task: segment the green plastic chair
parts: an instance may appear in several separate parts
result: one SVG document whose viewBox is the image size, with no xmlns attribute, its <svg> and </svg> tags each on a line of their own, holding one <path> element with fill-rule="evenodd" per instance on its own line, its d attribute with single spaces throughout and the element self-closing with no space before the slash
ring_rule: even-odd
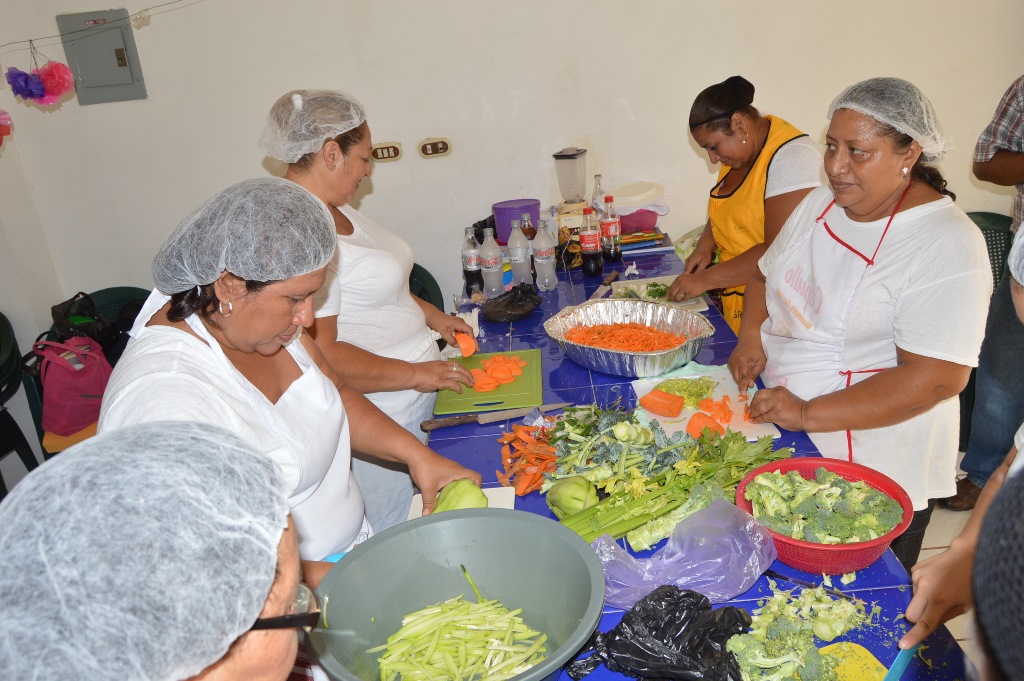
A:
<svg viewBox="0 0 1024 681">
<path fill-rule="evenodd" d="M 985 239 L 989 258 L 992 269 L 994 286 L 998 286 L 1002 276 L 1013 239 L 1013 235 L 1010 229 L 1012 221 L 1010 216 L 989 212 L 972 212 L 966 213 L 980 229 Z"/>
<path fill-rule="evenodd" d="M 60 452 L 47 450 L 43 443 L 45 432 L 42 427 L 43 390 L 37 367 L 38 357 L 31 351 L 22 358 L 23 369 L 21 376 L 44 458 L 48 459 Z M 124 306 L 134 301 L 147 298 L 150 291 L 142 288 L 129 286 L 116 286 L 102 289 L 89 293 L 100 316 L 110 323 L 117 321 Z M 44 340 L 58 340 L 52 325 Z"/>
<path fill-rule="evenodd" d="M 12 453 L 17 453 L 27 471 L 31 471 L 38 466 L 38 461 L 22 431 L 5 405 L 18 391 L 21 386 L 22 369 L 20 353 L 18 349 L 12 325 L 4 315 L 0 313 L 0 460 Z M 8 489 L 0 474 L 0 499 L 7 495 Z"/>
<path fill-rule="evenodd" d="M 437 307 L 440 311 L 445 312 L 443 297 L 441 290 L 437 283 L 435 278 L 424 268 L 418 264 L 414 264 L 411 272 L 409 281 L 411 293 Z"/>
<path fill-rule="evenodd" d="M 980 211 L 966 213 L 980 229 L 985 240 L 992 271 L 994 290 L 999 285 L 1005 269 L 1008 256 L 1014 237 L 1010 229 L 1012 221 L 1010 216 L 989 212 Z M 965 451 L 972 426 L 972 416 L 976 393 L 976 369 L 972 369 L 968 383 L 960 395 L 960 426 L 959 451 Z"/>
</svg>

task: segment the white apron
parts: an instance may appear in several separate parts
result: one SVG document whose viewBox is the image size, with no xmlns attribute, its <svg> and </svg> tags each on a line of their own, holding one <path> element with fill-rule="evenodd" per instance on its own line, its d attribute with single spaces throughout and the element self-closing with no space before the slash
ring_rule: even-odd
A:
<svg viewBox="0 0 1024 681">
<path fill-rule="evenodd" d="M 299 463 L 300 481 L 288 498 L 296 529 L 300 556 L 305 560 L 321 560 L 330 555 L 348 550 L 373 534 L 364 517 L 360 488 L 351 475 L 349 427 L 340 397 L 335 386 L 315 365 L 298 338 L 285 346 L 303 373 L 289 386 L 276 404 L 272 403 L 231 364 L 216 340 L 194 314 L 186 320 L 192 330 L 209 345 L 216 357 L 250 397 L 253 405 L 263 416 L 268 430 L 286 447 Z"/>
<path fill-rule="evenodd" d="M 872 284 L 871 271 L 903 198 L 891 217 L 871 223 L 857 223 L 855 234 L 838 235 L 828 225 L 828 216 L 842 210 L 831 202 L 817 220 L 814 228 L 806 231 L 778 256 L 766 278 L 766 301 L 769 315 L 760 332 L 768 361 L 762 378 L 768 387 L 784 386 L 804 401 L 846 388 L 896 364 L 896 348 L 887 314 L 872 315 L 872 304 L 888 294 Z M 927 486 L 919 468 L 915 471 L 913 451 L 891 451 L 905 425 L 926 414 L 898 425 L 865 430 L 807 433 L 822 455 L 857 462 L 884 473 L 904 487 L 919 509 L 927 504 Z M 857 343 L 847 343 L 853 325 Z"/>
<path fill-rule="evenodd" d="M 375 531 L 383 531 L 406 520 L 414 491 L 412 480 L 404 466 L 382 463 L 378 460 L 356 452 L 352 462 L 352 468 L 363 494 L 367 519 Z M 437 392 L 424 393 L 411 390 L 370 393 L 365 396 L 377 407 L 404 428 L 425 443 L 427 435 L 419 427 L 422 422 L 432 418 Z M 398 346 L 395 355 L 414 363 L 442 359 L 436 343 L 426 332 Z"/>
</svg>

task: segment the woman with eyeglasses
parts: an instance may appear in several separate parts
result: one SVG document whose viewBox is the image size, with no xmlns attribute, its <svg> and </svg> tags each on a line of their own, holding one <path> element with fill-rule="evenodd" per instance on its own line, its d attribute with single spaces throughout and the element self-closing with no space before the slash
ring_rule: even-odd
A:
<svg viewBox="0 0 1024 681">
<path fill-rule="evenodd" d="M 156 287 L 136 319 L 129 342 L 104 392 L 98 428 L 100 432 L 137 423 L 166 419 L 200 421 L 227 428 L 278 463 L 289 486 L 288 498 L 303 559 L 320 561 L 346 551 L 372 534 L 374 528 L 365 519 L 361 491 L 351 471 L 351 448 L 408 468 L 423 494 L 425 511 L 429 512 L 442 486 L 463 477 L 479 483 L 481 475 L 433 452 L 347 384 L 322 355 L 315 341 L 301 332 L 313 322 L 312 296 L 323 284 L 336 245 L 333 224 L 324 204 L 299 185 L 280 178 L 258 178 L 238 183 L 214 196 L 184 220 L 158 251 L 151 270 Z"/>
<path fill-rule="evenodd" d="M 155 422 L 102 433 L 71 448 L 26 476 L 0 504 L 0 678 L 176 681 L 232 679 L 284 681 L 295 663 L 299 628 L 315 626 L 320 613 L 314 592 L 300 583 L 301 570 L 294 527 L 289 514 L 286 480 L 279 467 L 228 431 L 201 423 Z"/>
</svg>

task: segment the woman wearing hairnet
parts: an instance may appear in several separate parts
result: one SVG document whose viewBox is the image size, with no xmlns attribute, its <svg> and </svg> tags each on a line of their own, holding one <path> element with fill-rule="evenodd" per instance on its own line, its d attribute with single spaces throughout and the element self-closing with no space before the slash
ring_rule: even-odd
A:
<svg viewBox="0 0 1024 681">
<path fill-rule="evenodd" d="M 462 390 L 462 384 L 470 385 L 473 377 L 459 365 L 442 361 L 431 331 L 437 331 L 448 343 L 455 344 L 453 331 L 473 332 L 469 326 L 410 293 L 409 279 L 414 257 L 407 243 L 350 206 L 360 183 L 371 171 L 371 138 L 363 106 L 348 94 L 326 90 L 296 90 L 281 96 L 272 107 L 259 145 L 271 157 L 289 163 L 285 178 L 301 185 L 323 201 L 332 216 L 338 247 L 336 256 L 328 268 L 327 280 L 314 299 L 316 319 L 312 334 L 330 362 L 351 386 L 363 391 L 371 402 L 422 441 L 426 436 L 418 425 L 432 416 L 438 389 Z M 413 484 L 404 469 L 366 458 L 357 446 L 352 469 L 363 493 L 367 517 L 377 532 L 406 520 Z"/>
<path fill-rule="evenodd" d="M 959 412 L 956 399 L 977 362 L 992 279 L 982 234 L 953 202 L 941 173 L 927 163 L 940 159 L 950 145 L 929 102 L 914 84 L 895 78 L 872 78 L 849 87 L 832 102 L 823 163 L 829 184 L 814 191 L 800 204 L 760 262 L 758 271 L 747 287 L 745 317 L 729 366 L 742 392 L 762 374 L 767 389 L 756 392 L 749 406 L 751 420 L 807 432 L 822 455 L 862 463 L 895 479 L 908 493 L 916 510 L 912 525 L 891 547 L 908 570 L 916 561 L 935 500 L 954 494 Z"/>
<path fill-rule="evenodd" d="M 242 181 L 213 197 L 185 219 L 161 247 L 151 267 L 156 288 L 137 317 L 129 343 L 105 391 L 99 423 L 100 432 L 135 423 L 168 419 L 204 422 L 227 428 L 276 461 L 284 475 L 303 559 L 320 560 L 352 547 L 373 531 L 364 518 L 362 495 L 351 475 L 350 446 L 386 460 L 407 465 L 423 492 L 425 510 L 432 509 L 436 493 L 449 481 L 466 477 L 479 483 L 479 475 L 431 451 L 342 381 L 311 339 L 300 332 L 312 323 L 312 295 L 323 283 L 335 246 L 333 226 L 323 203 L 294 183 L 274 177 Z"/>
<path fill-rule="evenodd" d="M 670 300 L 682 300 L 703 294 L 710 289 L 727 289 L 722 294 L 722 312 L 733 331 L 739 331 L 743 307 L 744 286 L 756 268 L 757 261 L 774 239 L 793 210 L 812 189 L 821 185 L 821 155 L 817 145 L 798 129 L 778 116 L 762 115 L 753 105 L 755 86 L 741 76 L 733 76 L 706 88 L 694 99 L 689 118 L 689 128 L 695 142 L 707 152 L 711 162 L 721 164 L 717 181 L 708 198 L 708 221 L 694 251 L 684 262 L 685 272 L 673 281 L 668 296 Z M 717 247 L 721 262 L 710 268 Z"/>
<path fill-rule="evenodd" d="M 276 466 L 226 430 L 199 423 L 162 422 L 128 427 L 94 436 L 30 473 L 0 504 L 0 677 L 7 679 L 58 679 L 178 681 L 185 679 L 239 679 L 285 681 L 296 659 L 297 627 L 316 625 L 319 608 L 315 594 L 301 583 L 295 533 L 289 522 L 285 480 Z"/>
<path fill-rule="evenodd" d="M 982 590 L 1001 595 L 990 580 L 974 577 L 975 589 L 971 589 L 972 567 L 976 561 L 975 554 L 989 553 L 989 561 L 993 562 L 1010 555 L 994 548 L 992 544 L 983 548 L 979 535 L 990 505 L 1009 477 L 1018 478 L 1017 490 L 1024 478 L 1018 474 L 1024 467 L 1024 457 L 1017 459 L 1018 451 L 1024 447 L 1024 424 L 1021 424 L 1014 437 L 1013 444 L 1005 459 L 985 484 L 971 515 L 959 536 L 953 540 L 947 550 L 915 565 L 912 571 L 914 596 L 906 611 L 906 618 L 915 625 L 901 640 L 900 647 L 909 648 L 926 638 L 940 625 L 970 609 Z M 1024 323 L 1024 239 L 1015 239 L 1007 260 L 1009 287 L 1017 317 Z M 1024 557 L 1024 537 L 1019 526 L 1012 551 L 1016 558 Z M 1024 625 L 1024 611 L 1019 599 L 1024 598 L 1024 590 L 1018 590 L 1012 613 Z M 1024 659 L 1016 659 L 1011 679 L 1024 675 Z M 1019 572 L 1024 566 L 1018 562 L 1010 568 L 1014 572 L 1013 581 L 1020 584 Z M 1024 517 L 1019 506 L 1014 512 L 1018 520 Z M 1018 631 L 1006 629 L 1016 636 Z M 994 564 L 987 569 L 994 570 Z"/>
</svg>

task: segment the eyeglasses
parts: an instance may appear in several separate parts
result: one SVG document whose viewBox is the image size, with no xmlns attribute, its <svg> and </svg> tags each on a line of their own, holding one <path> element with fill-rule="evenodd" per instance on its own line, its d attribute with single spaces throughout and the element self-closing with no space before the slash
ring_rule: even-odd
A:
<svg viewBox="0 0 1024 681">
<path fill-rule="evenodd" d="M 281 616 L 257 619 L 249 630 L 283 629 L 297 627 L 309 632 L 318 625 L 321 614 L 321 602 L 317 593 L 304 583 L 299 583 L 295 600 L 290 614 Z"/>
</svg>

